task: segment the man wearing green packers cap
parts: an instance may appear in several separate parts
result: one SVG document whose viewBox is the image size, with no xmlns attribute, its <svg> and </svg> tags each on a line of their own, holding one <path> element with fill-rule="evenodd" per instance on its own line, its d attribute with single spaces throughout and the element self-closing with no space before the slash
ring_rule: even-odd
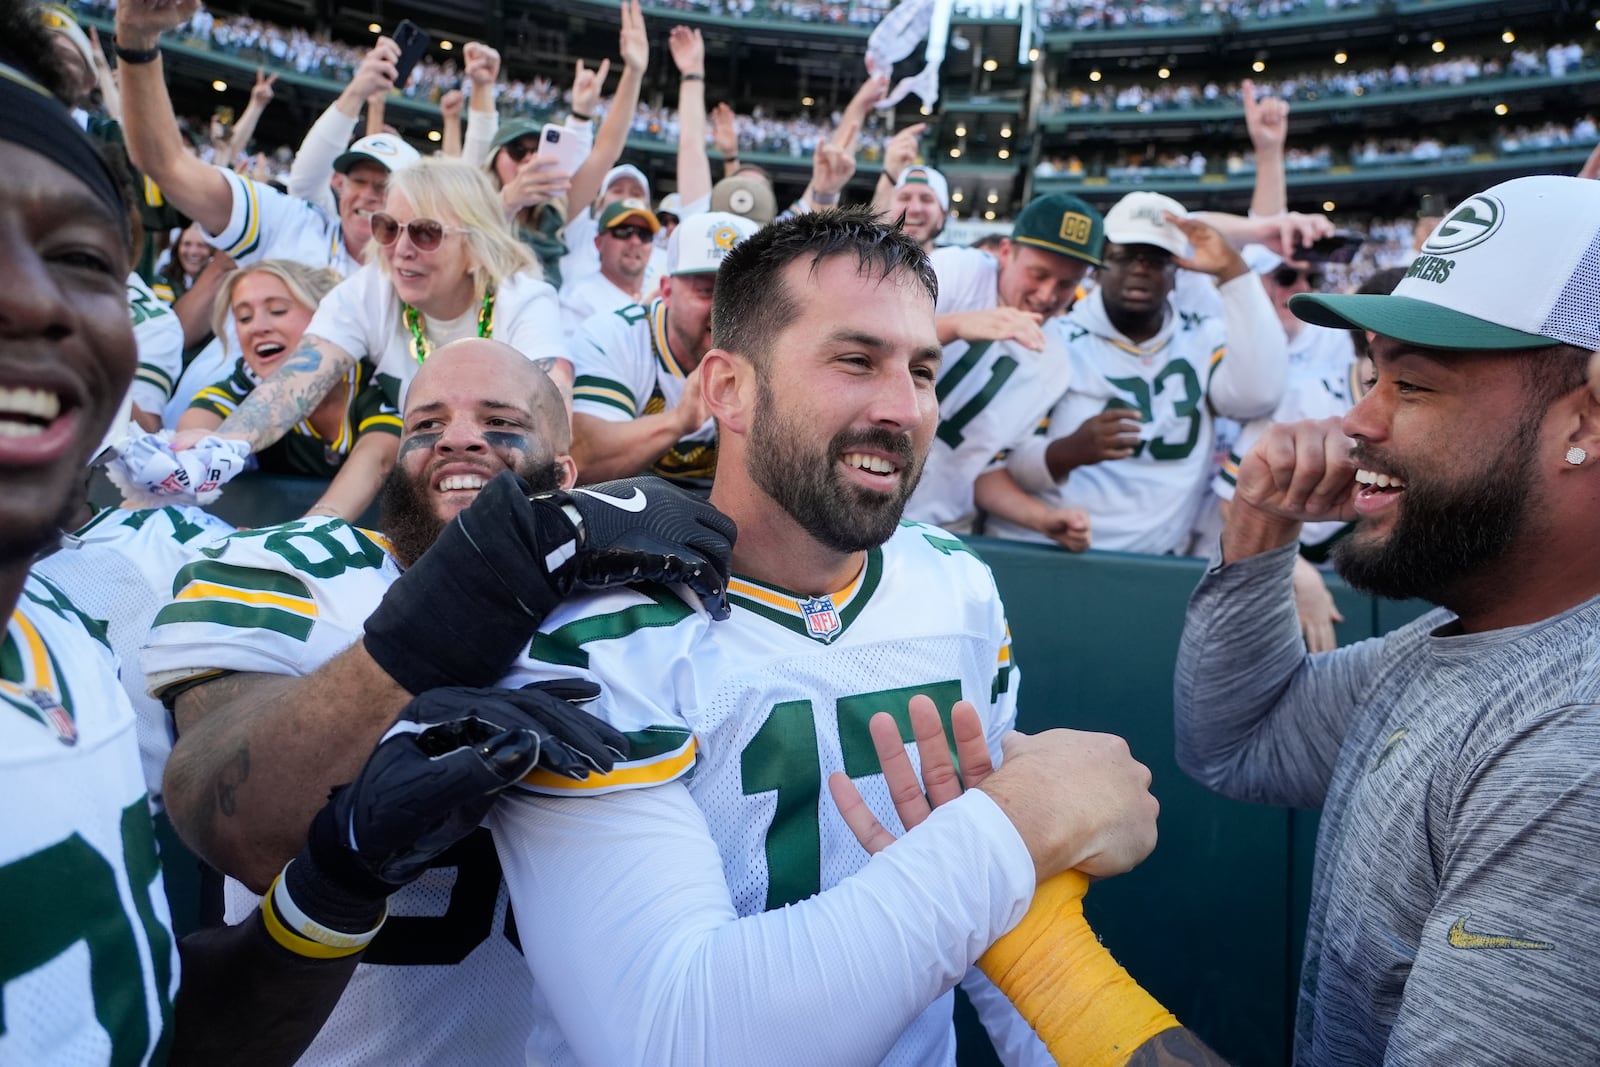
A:
<svg viewBox="0 0 1600 1067">
<path fill-rule="evenodd" d="M 1295 1063 L 1505 1064 L 1599 1062 L 1600 882 L 1594 859 L 1600 847 L 1600 398 L 1585 385 L 1590 352 L 1600 345 L 1600 182 L 1536 175 L 1507 181 L 1469 198 L 1445 215 L 1392 295 L 1296 295 L 1289 307 L 1311 323 L 1366 331 L 1375 368 L 1371 388 L 1342 419 L 1272 426 L 1242 461 L 1217 560 L 1190 601 L 1174 693 L 1178 761 L 1194 779 L 1229 797 L 1322 810 L 1296 1024 Z M 1295 624 L 1291 572 L 1300 522 L 1335 518 L 1355 525 L 1333 553 L 1341 576 L 1373 595 L 1427 600 L 1439 608 L 1378 639 L 1308 656 Z"/>
<path fill-rule="evenodd" d="M 1042 324 L 1071 307 L 1086 271 L 1100 263 L 1105 225 L 1100 213 L 1076 197 L 1054 194 L 1035 199 L 1019 214 L 1010 239 L 997 255 L 969 248 L 946 247 L 930 256 L 940 283 L 935 324 L 944 352 L 937 389 L 941 421 L 920 482 L 907 507 L 907 518 L 943 525 L 957 532 L 973 531 L 977 506 L 973 488 L 981 475 L 1008 515 L 1073 550 L 1088 547 L 1088 523 L 1081 513 L 1051 507 L 1027 496 L 998 464 L 998 457 L 1028 434 L 1067 387 L 1069 364 L 1061 341 L 1047 338 Z"/>
</svg>

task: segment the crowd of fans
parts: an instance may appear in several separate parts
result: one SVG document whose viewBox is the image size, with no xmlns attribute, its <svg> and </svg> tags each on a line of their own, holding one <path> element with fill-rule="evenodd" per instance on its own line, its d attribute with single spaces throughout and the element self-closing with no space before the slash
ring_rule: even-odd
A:
<svg viewBox="0 0 1600 1067">
<path fill-rule="evenodd" d="M 1501 57 L 1453 57 L 1415 66 L 1402 62 L 1359 70 L 1330 69 L 1272 80 L 1255 79 L 1256 92 L 1294 102 L 1364 97 L 1369 95 L 1453 86 L 1494 79 L 1539 77 L 1566 77 L 1591 67 L 1594 56 L 1584 44 L 1575 41 L 1551 45 L 1546 51 L 1517 47 Z M 1147 113 L 1240 106 L 1244 91 L 1240 83 L 1134 83 L 1118 86 L 1104 83 L 1049 90 L 1041 115 L 1062 112 L 1128 112 Z"/>
<path fill-rule="evenodd" d="M 1081 32 L 1169 26 L 1192 26 L 1221 27 L 1228 22 L 1275 18 L 1376 6 L 1376 0 L 1197 0 L 1190 2 L 1126 4 L 1111 0 L 1040 0 L 1036 7 L 1042 28 Z"/>
</svg>

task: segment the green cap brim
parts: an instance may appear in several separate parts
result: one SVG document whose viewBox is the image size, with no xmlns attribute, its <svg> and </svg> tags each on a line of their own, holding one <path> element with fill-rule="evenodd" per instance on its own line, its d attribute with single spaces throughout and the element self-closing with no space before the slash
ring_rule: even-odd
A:
<svg viewBox="0 0 1600 1067">
<path fill-rule="evenodd" d="M 1416 346 L 1439 349 L 1496 350 L 1542 347 L 1561 344 L 1560 340 L 1514 329 L 1415 298 L 1390 294 L 1297 294 L 1290 298 L 1289 309 L 1303 321 L 1331 328 L 1366 330 Z"/>
<path fill-rule="evenodd" d="M 1075 259 L 1093 266 L 1102 266 L 1101 260 L 1079 249 L 1035 237 L 1012 235 L 1011 241 Z"/>
</svg>

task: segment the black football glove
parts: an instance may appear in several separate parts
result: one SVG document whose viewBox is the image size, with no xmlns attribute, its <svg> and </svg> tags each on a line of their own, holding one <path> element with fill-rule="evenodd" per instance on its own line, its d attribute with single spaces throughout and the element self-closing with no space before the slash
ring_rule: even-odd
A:
<svg viewBox="0 0 1600 1067">
<path fill-rule="evenodd" d="M 735 525 L 706 503 L 655 478 L 640 478 L 530 497 L 526 483 L 509 471 L 496 475 L 392 587 L 365 624 L 365 647 L 379 665 L 412 694 L 444 686 L 488 686 L 502 678 L 542 621 L 572 589 L 649 580 L 683 583 L 701 595 L 714 617 L 727 618 L 726 590 Z"/>
<path fill-rule="evenodd" d="M 538 767 L 575 779 L 610 771 L 616 759 L 626 757 L 627 743 L 621 734 L 570 702 L 594 699 L 600 687 L 578 678 L 537 683 L 519 690 L 453 688 L 433 690 L 412 700 L 386 733 L 353 783 L 338 789 L 313 820 L 306 847 L 284 873 L 285 884 L 293 900 L 310 918 L 333 929 L 362 930 L 374 924 L 388 895 L 418 877 L 436 857 L 476 829 L 502 790 Z"/>
<path fill-rule="evenodd" d="M 570 579 L 571 587 L 598 588 L 641 581 L 680 582 L 696 592 L 715 620 L 730 617 L 727 590 L 730 577 L 730 557 L 737 530 L 733 521 L 700 498 L 651 475 L 588 485 L 580 489 L 542 493 L 533 497 L 535 507 L 554 508 L 574 524 L 578 544 L 572 565 L 557 569 L 558 582 Z"/>
</svg>

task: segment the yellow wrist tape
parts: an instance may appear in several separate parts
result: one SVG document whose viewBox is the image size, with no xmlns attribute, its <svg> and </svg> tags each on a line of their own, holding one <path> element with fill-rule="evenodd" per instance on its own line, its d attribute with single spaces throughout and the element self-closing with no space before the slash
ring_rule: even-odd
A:
<svg viewBox="0 0 1600 1067">
<path fill-rule="evenodd" d="M 1029 910 L 1019 924 L 995 943 L 978 961 L 979 968 L 1006 995 L 1059 1062 L 1095 1067 L 1122 1067 L 1142 1044 L 1161 1032 L 1181 1025 L 1176 1018 L 1136 983 L 1101 944 L 1083 916 L 1082 902 L 1089 880 L 1076 871 L 1056 875 L 1038 887 Z"/>
<path fill-rule="evenodd" d="M 347 957 L 362 951 L 375 937 L 382 925 L 382 920 L 370 931 L 358 934 L 344 934 L 316 924 L 304 916 L 289 896 L 280 873 L 261 902 L 259 913 L 268 935 L 282 947 L 299 956 L 316 959 L 331 959 Z"/>
</svg>

